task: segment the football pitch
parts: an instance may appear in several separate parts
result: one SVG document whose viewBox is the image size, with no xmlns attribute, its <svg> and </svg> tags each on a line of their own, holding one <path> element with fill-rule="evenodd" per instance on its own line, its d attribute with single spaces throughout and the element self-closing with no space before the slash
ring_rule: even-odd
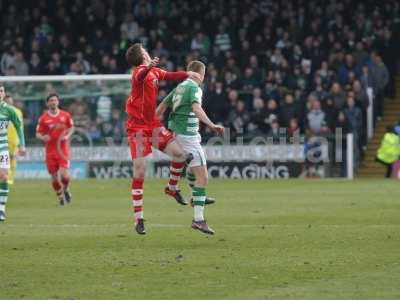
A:
<svg viewBox="0 0 400 300">
<path fill-rule="evenodd" d="M 148 180 L 145 185 L 145 213 L 147 236 L 139 236 L 133 231 L 130 195 L 130 182 L 126 180 L 94 181 L 74 181 L 72 188 L 74 199 L 70 206 L 58 207 L 48 181 L 18 181 L 11 192 L 7 222 L 0 225 L 0 299 L 231 299 L 400 299 L 400 182 L 386 180 L 357 180 L 353 182 L 341 180 L 239 181 L 211 180 L 208 192 L 217 199 L 217 204 L 205 208 L 208 222 L 216 232 L 216 236 L 207 236 L 191 229 L 192 208 L 180 206 L 162 194 L 165 181 Z"/>
</svg>

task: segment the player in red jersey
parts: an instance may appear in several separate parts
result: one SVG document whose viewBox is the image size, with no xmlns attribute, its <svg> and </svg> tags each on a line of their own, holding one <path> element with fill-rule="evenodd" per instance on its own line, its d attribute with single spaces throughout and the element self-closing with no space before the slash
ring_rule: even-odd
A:
<svg viewBox="0 0 400 300">
<path fill-rule="evenodd" d="M 53 94 L 49 94 L 46 100 L 48 109 L 48 111 L 44 112 L 39 119 L 36 131 L 36 137 L 45 143 L 46 155 L 46 163 L 48 171 L 52 178 L 52 185 L 57 195 L 60 205 L 64 205 L 65 202 L 70 203 L 72 199 L 71 194 L 69 190 L 70 180 L 69 170 L 70 166 L 70 152 L 69 139 L 73 132 L 73 121 L 70 113 L 60 109 L 59 104 L 60 100 L 58 95 L 54 93 Z"/>
<path fill-rule="evenodd" d="M 147 51 L 143 48 L 141 44 L 134 44 L 126 51 L 126 59 L 129 65 L 133 68 L 131 82 L 131 92 L 126 102 L 126 111 L 128 116 L 126 127 L 128 138 L 134 169 L 134 175 L 132 181 L 132 198 L 135 217 L 135 228 L 138 234 L 146 234 L 143 219 L 143 184 L 146 171 L 146 158 L 152 151 L 152 147 L 156 148 L 172 157 L 170 181 L 165 193 L 175 198 L 177 202 L 183 205 L 187 205 L 187 203 L 181 195 L 177 187 L 177 183 L 185 166 L 185 162 L 192 156 L 185 154 L 179 144 L 175 142 L 173 134 L 162 126 L 161 122 L 156 115 L 157 100 L 158 92 L 158 82 L 162 80 L 167 80 L 182 81 L 189 77 L 198 77 L 198 73 L 181 71 L 179 72 L 168 72 L 156 67 L 159 61 L 158 58 L 151 59 Z"/>
</svg>

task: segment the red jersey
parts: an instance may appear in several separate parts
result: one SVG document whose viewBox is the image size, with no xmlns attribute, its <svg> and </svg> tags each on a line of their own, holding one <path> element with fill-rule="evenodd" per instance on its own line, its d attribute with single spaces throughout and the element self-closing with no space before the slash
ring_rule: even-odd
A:
<svg viewBox="0 0 400 300">
<path fill-rule="evenodd" d="M 46 152 L 46 156 L 57 155 L 61 155 L 69 158 L 69 145 L 68 141 L 63 138 L 67 132 L 73 125 L 73 121 L 71 115 L 67 111 L 60 110 L 56 115 L 53 115 L 48 112 L 43 113 L 39 119 L 36 131 L 43 135 L 48 135 L 51 139 L 45 144 Z"/>
<path fill-rule="evenodd" d="M 141 65 L 133 69 L 131 81 L 131 92 L 126 102 L 126 111 L 128 115 L 127 129 L 133 128 L 137 129 L 140 128 L 153 129 L 151 128 L 161 127 L 161 121 L 157 118 L 155 113 L 157 105 L 158 89 L 158 82 L 161 80 L 176 80 L 180 81 L 184 80 L 188 77 L 187 73 L 182 71 L 178 72 L 168 72 L 159 68 L 154 67 L 150 68 L 144 65 Z"/>
</svg>

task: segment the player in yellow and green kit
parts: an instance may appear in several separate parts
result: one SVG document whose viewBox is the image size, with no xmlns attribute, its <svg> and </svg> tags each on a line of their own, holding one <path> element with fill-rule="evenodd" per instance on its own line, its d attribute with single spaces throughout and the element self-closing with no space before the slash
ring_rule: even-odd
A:
<svg viewBox="0 0 400 300">
<path fill-rule="evenodd" d="M 8 139 L 9 149 L 10 163 L 10 167 L 8 175 L 8 184 L 11 185 L 14 183 L 14 179 L 16 171 L 17 163 L 17 159 L 19 140 L 18 134 L 16 129 L 14 125 L 11 123 L 8 128 Z M 4 101 L 12 107 L 15 111 L 22 124 L 23 122 L 23 115 L 21 111 L 21 110 L 14 106 L 14 102 L 12 97 L 10 95 L 6 95 L 4 99 Z"/>
<path fill-rule="evenodd" d="M 201 137 L 199 133 L 199 125 L 200 121 L 219 134 L 223 134 L 224 127 L 214 124 L 208 117 L 202 107 L 202 90 L 200 85 L 204 79 L 205 71 L 205 65 L 199 61 L 193 61 L 188 64 L 187 71 L 197 72 L 200 76 L 200 79 L 190 78 L 179 84 L 163 101 L 157 109 L 156 113 L 159 117 L 165 112 L 167 108 L 171 108 L 171 112 L 168 120 L 168 129 L 172 131 L 176 134 L 176 140 L 185 152 L 193 154 L 193 158 L 188 166 L 188 173 L 192 174 L 195 180 L 192 189 L 192 195 L 194 211 L 194 216 L 192 224 L 192 228 L 207 234 L 214 234 L 214 230 L 209 227 L 204 219 L 204 207 L 206 200 L 206 186 L 208 182 L 208 174 L 205 154 L 201 144 Z"/>
<path fill-rule="evenodd" d="M 18 151 L 20 155 L 25 155 L 25 141 L 23 129 L 23 125 L 14 108 L 6 103 L 4 100 L 6 96 L 4 86 L 0 85 L 0 222 L 5 221 L 6 217 L 6 204 L 8 200 L 9 188 L 8 181 L 8 177 L 10 166 L 10 159 L 8 139 L 8 129 L 10 122 L 14 125 L 17 133 L 19 142 L 18 147 Z"/>
</svg>

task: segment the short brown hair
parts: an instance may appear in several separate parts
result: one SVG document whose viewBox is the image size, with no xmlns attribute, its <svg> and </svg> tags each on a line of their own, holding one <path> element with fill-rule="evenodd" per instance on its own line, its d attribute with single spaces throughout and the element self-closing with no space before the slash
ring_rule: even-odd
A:
<svg viewBox="0 0 400 300">
<path fill-rule="evenodd" d="M 47 102 L 53 97 L 57 97 L 58 100 L 60 100 L 60 98 L 58 94 L 56 93 L 50 93 L 46 98 L 46 102 Z"/>
<path fill-rule="evenodd" d="M 187 71 L 192 71 L 198 73 L 205 71 L 206 66 L 205 65 L 205 64 L 200 61 L 195 60 L 190 62 L 187 67 Z"/>
<path fill-rule="evenodd" d="M 138 66 L 143 63 L 142 44 L 140 43 L 135 43 L 127 49 L 125 56 L 126 60 L 131 67 L 134 66 L 134 67 Z"/>
</svg>

